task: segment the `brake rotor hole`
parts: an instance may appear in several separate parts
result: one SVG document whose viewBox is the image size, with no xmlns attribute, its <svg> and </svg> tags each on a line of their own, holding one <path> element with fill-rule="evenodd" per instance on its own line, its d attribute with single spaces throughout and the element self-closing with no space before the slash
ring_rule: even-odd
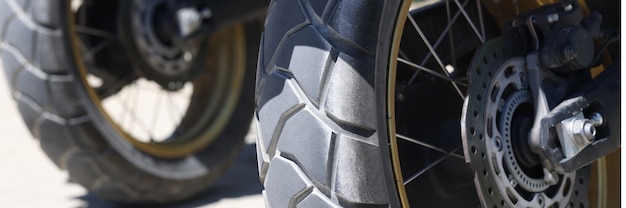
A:
<svg viewBox="0 0 626 208">
<path fill-rule="evenodd" d="M 491 91 L 490 98 L 491 96 L 491 100 L 494 104 L 496 102 L 497 96 L 500 90 L 500 86 L 499 83 L 495 83 L 494 86 Z"/>
<path fill-rule="evenodd" d="M 514 70 L 514 66 L 510 66 L 506 68 L 504 72 L 505 77 L 508 78 L 509 78 L 514 75 L 516 71 Z"/>
<path fill-rule="evenodd" d="M 521 87 L 526 87 L 526 76 L 524 72 L 520 72 L 519 74 L 519 78 L 520 84 L 523 86 Z"/>
<path fill-rule="evenodd" d="M 491 156 L 492 162 L 492 164 L 497 164 L 497 160 L 495 152 L 494 154 L 493 152 Z M 498 175 L 499 177 L 500 173 L 500 169 L 498 168 L 494 168 L 494 170 L 497 176 Z"/>
<path fill-rule="evenodd" d="M 567 177 L 565 183 L 563 187 L 563 191 L 562 193 L 564 197 L 568 194 L 570 189 L 571 183 L 570 179 L 568 178 Z"/>
<path fill-rule="evenodd" d="M 507 197 L 511 200 L 512 204 L 515 204 L 513 205 L 517 204 L 518 200 L 511 190 L 511 189 L 507 187 L 506 191 Z"/>
</svg>

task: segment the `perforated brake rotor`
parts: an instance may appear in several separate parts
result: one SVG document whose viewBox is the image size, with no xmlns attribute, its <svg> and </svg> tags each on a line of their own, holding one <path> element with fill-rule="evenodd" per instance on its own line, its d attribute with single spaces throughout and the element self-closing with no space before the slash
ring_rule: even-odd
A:
<svg viewBox="0 0 626 208">
<path fill-rule="evenodd" d="M 477 51 L 469 70 L 471 83 L 469 92 L 465 100 L 462 119 L 462 134 L 465 157 L 475 171 L 475 182 L 481 202 L 484 207 L 587 207 L 587 192 L 589 173 L 589 168 L 584 168 L 572 173 L 558 175 L 557 183 L 552 185 L 545 180 L 541 161 L 530 150 L 526 145 L 534 114 L 533 99 L 530 92 L 526 75 L 525 47 L 516 34 L 506 34 L 490 41 Z"/>
<path fill-rule="evenodd" d="M 136 69 L 142 77 L 155 82 L 160 85 L 165 89 L 175 91 L 181 89 L 185 83 L 193 80 L 200 74 L 206 71 L 208 45 L 205 39 L 190 39 L 185 41 L 178 36 L 176 31 L 172 29 L 166 0 L 133 0 L 131 1 L 122 1 L 120 9 L 120 24 L 121 36 L 127 51 Z"/>
</svg>

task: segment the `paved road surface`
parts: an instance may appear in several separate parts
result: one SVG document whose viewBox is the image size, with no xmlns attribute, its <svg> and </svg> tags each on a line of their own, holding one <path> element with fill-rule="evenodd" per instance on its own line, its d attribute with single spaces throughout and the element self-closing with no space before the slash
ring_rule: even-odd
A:
<svg viewBox="0 0 626 208">
<path fill-rule="evenodd" d="M 32 137 L 21 120 L 5 82 L 4 73 L 0 71 L 0 123 L 0 207 L 83 207 L 96 208 L 119 207 L 118 204 L 100 200 L 77 184 L 69 183 L 67 173 L 58 169 L 45 155 L 40 149 L 38 141 Z M 251 131 L 246 139 L 247 143 L 235 164 L 212 188 L 194 199 L 183 203 L 172 205 L 167 207 L 194 207 L 219 208 L 226 207 L 230 208 L 243 207 L 247 208 L 264 207 L 264 203 L 261 194 L 262 187 L 257 177 L 256 158 L 254 143 L 254 132 Z"/>
</svg>

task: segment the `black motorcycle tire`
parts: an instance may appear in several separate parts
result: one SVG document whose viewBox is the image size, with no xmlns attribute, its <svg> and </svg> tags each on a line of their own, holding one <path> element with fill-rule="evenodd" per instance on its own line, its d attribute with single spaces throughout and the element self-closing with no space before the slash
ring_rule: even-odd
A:
<svg viewBox="0 0 626 208">
<path fill-rule="evenodd" d="M 271 2 L 266 21 L 266 29 L 262 39 L 257 74 L 256 97 L 257 108 L 255 116 L 258 122 L 257 145 L 260 178 L 265 188 L 264 195 L 268 207 L 292 207 L 296 205 L 304 207 L 399 207 L 387 139 L 387 115 L 379 110 L 386 102 L 387 59 L 395 25 L 384 23 L 395 22 L 401 8 L 400 1 L 304 1 L 276 0 Z"/>
<path fill-rule="evenodd" d="M 124 148 L 118 148 L 126 143 L 112 139 L 114 132 L 103 130 L 102 125 L 106 124 L 91 101 L 78 71 L 77 61 L 71 41 L 68 13 L 70 1 L 58 0 L 35 1 L 23 0 L 0 1 L 0 55 L 8 84 L 24 122 L 34 137 L 38 138 L 42 149 L 57 166 L 68 171 L 70 181 L 78 183 L 97 196 L 104 199 L 127 203 L 169 203 L 187 199 L 207 189 L 233 162 L 243 144 L 253 113 L 254 74 L 247 70 L 242 81 L 243 85 L 233 114 L 215 141 L 198 152 L 176 158 L 164 158 L 151 155 L 129 145 Z M 245 29 L 247 68 L 254 68 L 261 24 L 246 24 Z"/>
</svg>

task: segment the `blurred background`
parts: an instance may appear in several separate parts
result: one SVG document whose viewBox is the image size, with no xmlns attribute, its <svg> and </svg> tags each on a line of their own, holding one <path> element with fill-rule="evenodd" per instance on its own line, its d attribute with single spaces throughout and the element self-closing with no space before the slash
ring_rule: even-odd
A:
<svg viewBox="0 0 626 208">
<path fill-rule="evenodd" d="M 0 207 L 83 207 L 96 208 L 121 207 L 125 205 L 101 200 L 89 193 L 82 187 L 69 181 L 67 172 L 60 170 L 48 159 L 39 146 L 39 141 L 32 137 L 20 117 L 6 84 L 2 83 L 0 87 L 0 125 L 0 165 Z M 261 194 L 262 186 L 259 181 L 256 161 L 255 144 L 255 130 L 254 123 L 246 137 L 246 144 L 235 162 L 228 171 L 209 189 L 195 198 L 180 203 L 168 205 L 162 207 L 195 207 L 218 208 L 227 207 L 231 208 L 242 207 L 250 208 L 259 207 L 265 207 Z M 0 81 L 5 83 L 4 73 L 0 73 Z M 0 72 L 2 64 L 0 59 Z"/>
</svg>

